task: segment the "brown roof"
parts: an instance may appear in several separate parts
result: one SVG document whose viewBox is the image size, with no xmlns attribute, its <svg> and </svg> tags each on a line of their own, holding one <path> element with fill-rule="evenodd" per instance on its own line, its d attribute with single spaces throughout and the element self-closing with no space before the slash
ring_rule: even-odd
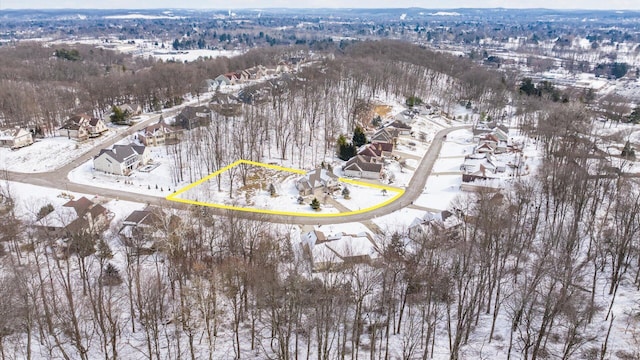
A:
<svg viewBox="0 0 640 360">
<path fill-rule="evenodd" d="M 90 125 L 92 126 L 96 126 L 100 120 L 101 119 L 95 118 L 91 118 L 89 122 Z"/>
<path fill-rule="evenodd" d="M 78 217 L 66 226 L 64 229 L 68 236 L 69 235 L 78 235 L 84 232 L 88 232 L 90 230 L 89 227 L 89 221 L 82 217 Z"/>
<path fill-rule="evenodd" d="M 91 215 L 92 219 L 96 219 L 99 215 L 104 214 L 107 212 L 107 209 L 101 205 L 100 204 L 96 204 L 96 205 L 92 207 L 89 211 L 89 212 Z"/>
<path fill-rule="evenodd" d="M 368 145 L 358 152 L 358 155 L 364 155 L 374 157 L 379 157 L 382 155 L 380 150 L 379 152 L 377 149 L 377 148 L 371 145 Z"/>
<path fill-rule="evenodd" d="M 157 123 L 147 126 L 144 130 L 144 135 L 147 136 L 152 136 L 159 132 L 160 133 L 165 133 L 163 134 L 171 133 L 175 132 L 175 130 L 169 126 L 164 123 L 162 120 Z"/>
<path fill-rule="evenodd" d="M 361 155 L 357 155 L 348 161 L 345 166 L 343 170 L 357 170 L 371 172 L 382 172 L 382 164 L 376 163 L 371 162 L 370 157 Z"/>
<path fill-rule="evenodd" d="M 94 204 L 90 200 L 85 197 L 82 197 L 77 200 L 71 200 L 64 204 L 63 206 L 68 207 L 73 207 L 76 212 L 79 218 L 85 215 L 87 211 L 88 211 L 92 208 Z"/>
<path fill-rule="evenodd" d="M 130 223 L 138 225 L 141 224 L 151 225 L 159 220 L 157 216 L 152 212 L 147 210 L 135 210 L 122 222 L 126 223 Z"/>
<path fill-rule="evenodd" d="M 392 152 L 393 150 L 393 145 L 392 143 L 384 142 L 373 142 L 372 145 L 373 146 L 377 149 L 382 152 Z"/>
</svg>

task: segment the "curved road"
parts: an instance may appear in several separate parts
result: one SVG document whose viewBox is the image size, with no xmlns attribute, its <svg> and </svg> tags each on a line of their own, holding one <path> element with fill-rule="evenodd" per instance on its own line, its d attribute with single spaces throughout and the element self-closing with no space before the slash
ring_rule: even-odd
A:
<svg viewBox="0 0 640 360">
<path fill-rule="evenodd" d="M 28 173 L 6 172 L 8 180 L 41 186 L 67 190 L 74 192 L 99 195 L 105 197 L 141 203 L 147 203 L 164 207 L 183 208 L 189 206 L 159 197 L 68 182 L 68 176 L 70 171 L 96 156 L 100 149 L 111 146 L 126 136 L 130 135 L 160 118 L 160 113 L 144 121 L 132 126 L 124 132 L 103 143 L 62 167 L 51 172 L 39 173 Z M 386 215 L 408 206 L 421 195 L 428 177 L 431 173 L 433 166 L 439 155 L 445 135 L 453 131 L 470 127 L 470 124 L 443 129 L 436 134 L 429 148 L 416 169 L 403 195 L 393 202 L 385 206 L 366 213 L 324 218 L 316 217 L 272 215 L 238 211 L 234 211 L 235 216 L 278 223 L 310 225 L 323 225 L 341 223 L 366 221 L 381 216 Z M 210 208 L 210 213 L 224 216 L 229 214 L 230 210 Z M 172 116 L 178 109 L 163 113 L 163 115 Z"/>
</svg>

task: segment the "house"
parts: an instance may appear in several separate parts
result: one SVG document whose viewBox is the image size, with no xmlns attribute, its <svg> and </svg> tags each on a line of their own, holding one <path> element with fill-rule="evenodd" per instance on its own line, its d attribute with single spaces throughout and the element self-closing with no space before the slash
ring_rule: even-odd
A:
<svg viewBox="0 0 640 360">
<path fill-rule="evenodd" d="M 382 156 L 391 156 L 394 149 L 394 145 L 393 142 L 373 142 L 370 144 L 380 152 Z"/>
<path fill-rule="evenodd" d="M 240 83 L 244 83 L 247 79 L 248 81 L 247 74 L 238 71 L 234 72 L 230 72 L 223 75 L 228 79 L 230 84 L 228 85 L 234 85 Z"/>
<path fill-rule="evenodd" d="M 28 130 L 21 128 L 17 127 L 12 129 L 0 129 L 0 147 L 8 147 L 12 149 L 15 149 L 27 146 L 33 144 L 33 140 L 32 133 Z"/>
<path fill-rule="evenodd" d="M 361 155 L 366 156 L 373 158 L 374 162 L 381 162 L 384 156 L 391 156 L 393 149 L 393 144 L 387 143 L 376 142 L 369 144 L 363 145 L 359 151 L 358 151 L 357 155 Z"/>
<path fill-rule="evenodd" d="M 403 123 L 408 123 L 412 121 L 415 116 L 411 111 L 404 111 L 394 116 L 394 118 L 395 120 L 400 122 Z"/>
<path fill-rule="evenodd" d="M 89 132 L 88 125 L 84 123 L 80 122 L 71 121 L 67 121 L 60 129 L 60 135 L 64 136 L 66 135 L 69 139 L 73 139 L 79 141 L 83 141 L 89 139 Z"/>
<path fill-rule="evenodd" d="M 128 144 L 130 145 L 114 145 L 112 149 L 102 149 L 97 156 L 95 156 L 93 160 L 94 168 L 97 170 L 112 174 L 121 175 L 128 175 L 135 169 L 142 165 L 146 165 L 149 161 L 149 151 L 147 147 L 134 145 Z"/>
<path fill-rule="evenodd" d="M 108 130 L 105 123 L 102 119 L 95 118 L 91 118 L 89 122 L 88 131 L 90 139 L 91 138 L 95 137 L 99 137 L 100 135 Z"/>
<path fill-rule="evenodd" d="M 339 267 L 361 263 L 370 263 L 379 257 L 379 253 L 373 239 L 369 233 L 349 234 L 340 233 L 328 235 L 316 230 L 305 234 L 301 237 L 302 245 L 305 252 L 309 255 L 312 265 L 314 271 L 329 271 Z"/>
<path fill-rule="evenodd" d="M 361 155 L 357 155 L 348 161 L 343 168 L 345 176 L 362 178 L 375 179 L 379 179 L 382 175 L 383 165 L 379 163 L 372 162 L 372 158 L 365 156 Z"/>
<path fill-rule="evenodd" d="M 337 177 L 331 172 L 321 168 L 317 168 L 317 169 L 310 171 L 303 177 L 296 181 L 296 188 L 302 196 L 312 195 L 317 190 L 322 190 L 326 192 L 332 192 L 338 189 Z"/>
<path fill-rule="evenodd" d="M 167 143 L 174 143 L 179 141 L 179 131 L 169 126 L 165 123 L 163 118 L 161 117 L 157 123 L 148 126 L 138 133 L 138 139 L 146 146 L 159 146 L 163 145 Z"/>
<path fill-rule="evenodd" d="M 486 158 L 488 163 L 493 167 L 494 174 L 495 173 L 504 173 L 506 170 L 506 165 L 502 162 L 496 159 L 496 157 L 492 155 L 488 154 Z"/>
<path fill-rule="evenodd" d="M 202 85 L 200 91 L 204 93 L 205 92 L 209 92 L 214 91 L 219 87 L 219 83 L 214 79 L 205 79 L 202 83 Z"/>
<path fill-rule="evenodd" d="M 408 237 L 414 241 L 428 235 L 435 235 L 442 234 L 450 236 L 459 236 L 459 230 L 462 224 L 461 219 L 450 212 L 445 210 L 439 213 L 426 212 L 424 216 L 414 219 L 408 229 Z"/>
<path fill-rule="evenodd" d="M 292 70 L 291 66 L 286 62 L 284 60 L 280 60 L 282 61 L 279 61 L 275 69 L 276 73 L 284 73 L 291 72 Z"/>
<path fill-rule="evenodd" d="M 75 210 L 77 217 L 75 220 L 68 224 L 66 228 L 67 235 L 72 234 L 79 234 L 82 232 L 87 233 L 98 234 L 107 228 L 110 222 L 108 210 L 100 204 L 95 203 L 85 197 L 83 197 L 77 200 L 71 200 L 62 206 L 72 208 Z"/>
<path fill-rule="evenodd" d="M 399 132 L 397 129 L 388 127 L 383 127 L 385 128 L 380 129 L 373 134 L 370 141 L 374 142 L 395 143 L 397 136 L 398 138 Z"/>
<path fill-rule="evenodd" d="M 103 120 L 92 117 L 86 114 L 76 114 L 78 115 L 71 116 L 60 129 L 62 136 L 66 135 L 68 138 L 72 138 L 79 141 L 87 140 L 89 138 L 97 137 L 108 130 Z"/>
<path fill-rule="evenodd" d="M 360 150 L 358 151 L 357 155 L 361 155 L 370 157 L 376 161 L 374 162 L 378 162 L 382 161 L 382 150 L 377 147 L 376 147 L 371 144 L 367 144 L 362 146 Z"/>
<path fill-rule="evenodd" d="M 118 233 L 123 240 L 127 245 L 141 248 L 152 249 L 155 245 L 155 241 L 161 238 L 164 234 L 162 227 L 161 210 L 149 206 L 142 210 L 135 210 L 124 219 L 121 227 Z"/>
<path fill-rule="evenodd" d="M 260 65 L 249 68 L 250 69 L 245 69 L 249 76 L 248 78 L 251 80 L 257 80 L 262 78 L 267 75 L 264 66 Z"/>
<path fill-rule="evenodd" d="M 474 152 L 477 153 L 487 153 L 492 154 L 495 152 L 497 145 L 491 142 L 484 142 L 475 147 Z"/>
<path fill-rule="evenodd" d="M 216 87 L 216 88 L 224 86 L 232 85 L 231 79 L 224 75 L 224 74 L 220 74 L 222 75 L 217 76 L 214 80 Z"/>
<path fill-rule="evenodd" d="M 188 130 L 199 127 L 208 126 L 211 121 L 211 115 L 212 109 L 208 106 L 202 105 L 200 106 L 188 106 L 183 109 L 175 118 L 175 125 L 180 128 Z"/>
<path fill-rule="evenodd" d="M 51 212 L 37 221 L 36 226 L 46 231 L 55 237 L 71 237 L 90 234 L 98 234 L 108 228 L 112 215 L 105 207 L 86 198 L 87 197 L 83 197 L 77 200 L 71 200 L 64 204 L 63 207 Z"/>
<path fill-rule="evenodd" d="M 127 113 L 130 116 L 136 116 L 142 114 L 143 110 L 141 106 L 138 104 L 123 104 L 118 106 L 119 110 L 123 112 L 123 113 Z"/>
<path fill-rule="evenodd" d="M 411 135 L 411 130 L 412 130 L 411 126 L 406 124 L 401 121 L 397 120 L 386 126 L 388 128 L 394 129 L 397 130 L 398 135 Z"/>
</svg>

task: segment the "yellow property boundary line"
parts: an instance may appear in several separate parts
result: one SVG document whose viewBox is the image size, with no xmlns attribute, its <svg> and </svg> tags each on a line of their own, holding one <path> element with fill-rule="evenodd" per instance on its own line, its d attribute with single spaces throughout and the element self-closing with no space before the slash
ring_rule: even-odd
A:
<svg viewBox="0 0 640 360">
<path fill-rule="evenodd" d="M 241 159 L 199 180 L 180 189 L 166 197 L 167 200 L 183 203 L 237 211 L 287 216 L 312 217 L 336 217 L 366 213 L 385 206 L 393 202 L 405 193 L 404 189 L 382 185 L 372 184 L 366 182 L 343 178 L 337 179 L 340 182 L 372 188 L 383 189 L 397 194 L 388 200 L 374 206 L 367 208 L 353 211 L 336 213 L 307 213 L 293 212 L 242 207 L 184 199 L 177 197 L 181 194 L 217 176 L 238 165 L 245 164 L 294 173 L 303 175 L 307 173 L 306 171 L 258 162 Z"/>
</svg>

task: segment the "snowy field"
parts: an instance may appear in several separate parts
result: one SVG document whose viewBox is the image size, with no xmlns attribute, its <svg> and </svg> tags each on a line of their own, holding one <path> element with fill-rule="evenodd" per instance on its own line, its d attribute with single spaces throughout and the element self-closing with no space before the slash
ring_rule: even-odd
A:
<svg viewBox="0 0 640 360">
<path fill-rule="evenodd" d="M 32 145 L 14 150 L 6 148 L 0 148 L 0 167 L 4 170 L 26 173 L 38 173 L 51 171 L 63 166 L 102 143 L 107 141 L 128 128 L 125 127 L 113 127 L 109 126 L 109 131 L 100 137 L 88 140 L 84 142 L 78 142 L 63 136 L 51 137 L 39 139 Z"/>
<path fill-rule="evenodd" d="M 460 186 L 462 183 L 462 179 L 461 175 L 433 175 L 428 178 L 422 195 L 417 198 L 414 202 L 415 205 L 432 209 L 445 210 L 449 208 L 451 201 L 461 194 Z"/>
<path fill-rule="evenodd" d="M 183 50 L 177 51 L 161 50 L 145 51 L 137 55 L 147 56 L 166 61 L 191 62 L 201 58 L 231 57 L 241 55 L 243 51 L 235 50 L 216 50 L 199 49 L 195 50 Z"/>
<path fill-rule="evenodd" d="M 460 172 L 461 174 L 460 167 L 464 160 L 463 156 L 459 158 L 441 158 L 436 161 L 433 167 L 433 173 L 452 172 Z"/>
<path fill-rule="evenodd" d="M 104 39 L 88 38 L 82 38 L 71 40 L 57 40 L 50 42 L 54 44 L 76 43 L 99 46 L 120 52 L 142 57 L 150 57 L 166 61 L 190 62 L 202 58 L 232 57 L 243 54 L 243 50 L 206 49 L 184 50 L 174 50 L 171 43 L 164 43 L 160 40 L 138 39 L 129 39 L 125 40 L 109 39 L 106 43 Z M 113 15 L 113 19 L 162 19 L 179 18 L 170 15 L 166 16 L 152 16 L 134 13 L 129 14 Z M 47 42 L 47 39 L 42 40 Z"/>
</svg>

